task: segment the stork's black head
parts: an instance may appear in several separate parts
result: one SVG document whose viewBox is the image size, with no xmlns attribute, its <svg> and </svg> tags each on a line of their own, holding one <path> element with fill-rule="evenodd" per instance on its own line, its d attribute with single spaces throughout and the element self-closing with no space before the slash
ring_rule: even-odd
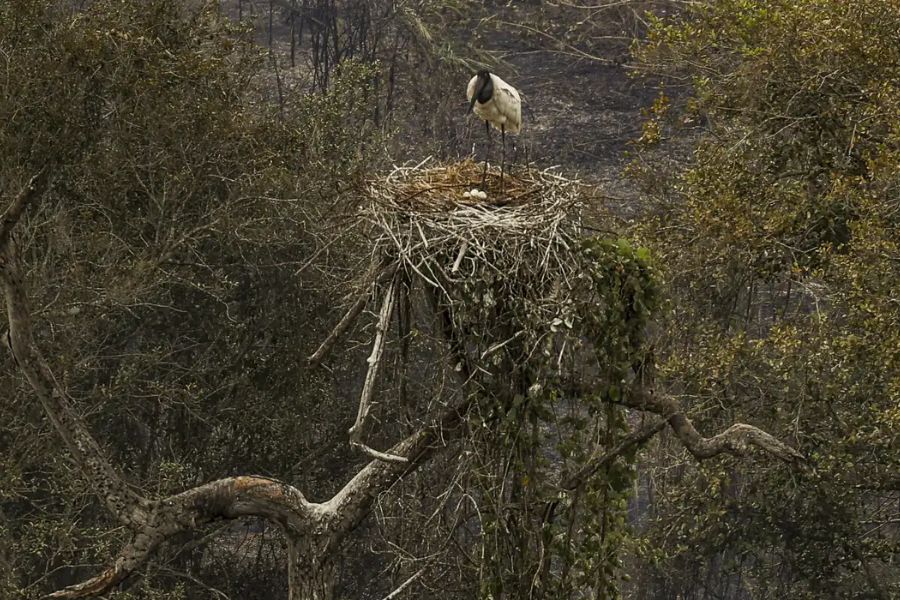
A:
<svg viewBox="0 0 900 600">
<path fill-rule="evenodd" d="M 489 71 L 483 70 L 476 74 L 477 80 L 474 93 L 470 101 L 468 112 L 471 113 L 474 107 L 476 100 L 481 104 L 488 102 L 493 97 L 493 84 Z"/>
</svg>

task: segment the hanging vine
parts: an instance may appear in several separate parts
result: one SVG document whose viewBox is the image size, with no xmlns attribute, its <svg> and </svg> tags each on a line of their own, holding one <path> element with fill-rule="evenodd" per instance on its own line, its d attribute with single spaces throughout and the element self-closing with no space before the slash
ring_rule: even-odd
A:
<svg viewBox="0 0 900 600">
<path fill-rule="evenodd" d="M 482 598 L 517 597 L 616 597 L 620 547 L 625 536 L 627 500 L 633 481 L 634 445 L 588 477 L 561 489 L 569 474 L 583 471 L 599 452 L 614 448 L 630 430 L 626 409 L 613 404 L 624 382 L 633 376 L 634 366 L 643 363 L 642 335 L 658 297 L 647 251 L 620 240 L 584 239 L 581 223 L 581 185 L 551 172 L 524 169 L 508 177 L 504 191 L 480 201 L 462 195 L 480 176 L 480 165 L 467 161 L 443 166 L 402 168 L 370 186 L 371 203 L 362 213 L 373 243 L 373 260 L 400 273 L 432 300 L 428 311 L 437 314 L 453 344 L 450 368 L 459 375 L 466 393 L 473 396 L 461 483 L 475 503 L 481 548 L 478 578 Z M 392 300 L 393 278 L 382 277 L 375 296 Z M 489 191 L 498 174 L 489 172 Z M 370 376 L 379 362 L 370 358 Z"/>
</svg>

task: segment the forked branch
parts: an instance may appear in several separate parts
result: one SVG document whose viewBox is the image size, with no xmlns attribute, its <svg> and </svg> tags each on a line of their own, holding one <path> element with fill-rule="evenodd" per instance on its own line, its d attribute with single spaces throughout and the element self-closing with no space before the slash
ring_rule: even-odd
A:
<svg viewBox="0 0 900 600">
<path fill-rule="evenodd" d="M 366 420 L 370 411 L 378 374 L 383 357 L 386 334 L 389 328 L 396 298 L 397 278 L 396 273 L 388 285 L 383 297 L 378 319 L 375 336 L 371 353 L 368 359 L 368 369 L 360 397 L 357 417 L 355 422 L 349 431 L 351 445 L 359 448 L 372 458 L 403 463 L 408 462 L 405 458 L 380 452 L 368 447 L 363 441 L 363 436 Z"/>
</svg>

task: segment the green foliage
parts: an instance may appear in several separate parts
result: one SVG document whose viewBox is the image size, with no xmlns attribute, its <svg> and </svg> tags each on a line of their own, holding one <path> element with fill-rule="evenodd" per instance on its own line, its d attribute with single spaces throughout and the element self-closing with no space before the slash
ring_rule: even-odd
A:
<svg viewBox="0 0 900 600">
<path fill-rule="evenodd" d="M 325 114 L 324 100 L 286 93 L 283 107 L 263 102 L 259 72 L 263 57 L 246 30 L 221 17 L 216 3 L 100 0 L 75 10 L 68 1 L 16 0 L 0 4 L 0 196 L 5 206 L 29 177 L 46 164 L 51 172 L 52 186 L 19 229 L 19 242 L 28 272 L 27 283 L 41 348 L 97 436 L 132 482 L 152 497 L 233 472 L 290 474 L 298 451 L 312 447 L 333 450 L 340 419 L 323 419 L 343 410 L 341 403 L 322 402 L 331 388 L 299 369 L 332 302 L 326 276 L 299 277 L 300 267 L 314 265 L 322 216 L 354 194 L 378 147 L 359 85 L 372 71 L 349 63 L 337 76 L 331 109 L 345 115 Z M 114 528 L 77 473 L 5 352 L 0 384 L 0 589 L 2 597 L 35 596 L 96 573 L 93 567 L 109 560 L 127 532 Z M 149 576 L 156 584 L 131 590 L 134 597 L 158 597 L 173 585 L 172 572 L 191 563 L 202 577 L 215 577 L 236 597 L 257 583 L 276 594 L 281 584 L 263 583 L 278 566 L 265 561 L 238 577 L 217 563 L 201 562 L 203 546 L 184 554 L 159 557 L 168 568 Z M 339 240 L 331 240 L 329 259 L 338 259 L 344 250 Z M 197 597 L 193 584 L 183 582 L 186 597 Z M 302 475 L 312 484 L 321 475 L 312 470 Z"/>
<path fill-rule="evenodd" d="M 900 9 L 893 3 L 878 2 L 732 0 L 698 5 L 676 19 L 655 20 L 649 41 L 637 51 L 646 69 L 690 79 L 693 94 L 656 119 L 663 139 L 679 138 L 684 122 L 709 125 L 691 139 L 694 162 L 685 168 L 666 171 L 653 148 L 640 154 L 632 168 L 648 193 L 648 214 L 635 233 L 659 254 L 672 304 L 658 347 L 667 350 L 659 369 L 669 384 L 694 398 L 698 424 L 715 430 L 733 420 L 752 422 L 798 445 L 812 459 L 813 471 L 798 478 L 773 465 L 740 476 L 725 469 L 713 477 L 702 469 L 668 481 L 672 508 L 660 516 L 650 535 L 670 553 L 655 574 L 671 589 L 700 594 L 707 576 L 725 587 L 728 574 L 739 574 L 744 585 L 761 597 L 893 597 L 900 589 L 895 569 L 899 540 L 889 524 L 897 512 L 884 508 L 896 499 L 897 441 L 900 321 L 895 289 L 900 275 L 897 198 L 900 191 L 900 44 Z M 704 572 L 691 565 L 698 560 L 694 548 L 702 548 Z M 674 527 L 681 533 L 677 540 L 663 536 Z"/>
<path fill-rule="evenodd" d="M 576 266 L 574 281 L 548 286 L 574 285 L 555 319 L 533 319 L 527 299 L 546 298 L 540 293 L 509 294 L 509 278 L 492 289 L 490 276 L 474 280 L 480 300 L 471 300 L 479 324 L 505 325 L 502 335 L 488 340 L 507 339 L 501 359 L 479 365 L 479 370 L 491 372 L 491 377 L 480 379 L 484 386 L 475 423 L 473 479 L 483 503 L 479 513 L 484 551 L 480 581 L 482 598 L 497 598 L 510 593 L 522 598 L 538 589 L 544 597 L 575 598 L 619 598 L 623 544 L 628 540 L 627 505 L 634 484 L 634 448 L 606 465 L 571 493 L 558 490 L 559 473 L 576 473 L 596 459 L 597 450 L 612 448 L 630 429 L 625 410 L 614 404 L 634 369 L 645 360 L 644 334 L 659 299 L 648 249 L 634 247 L 626 240 L 587 239 L 571 258 Z M 474 321 L 464 320 L 465 331 L 480 331 Z M 487 304 L 491 316 L 482 312 Z"/>
<path fill-rule="evenodd" d="M 649 249 L 642 247 L 634 248 L 627 239 L 619 239 L 615 241 L 592 238 L 583 242 L 583 252 L 590 266 L 588 271 L 594 286 L 595 295 L 604 301 L 582 308 L 586 332 L 595 342 L 594 347 L 599 363 L 607 366 L 608 378 L 614 382 L 621 381 L 640 358 L 646 328 L 660 300 Z"/>
</svg>

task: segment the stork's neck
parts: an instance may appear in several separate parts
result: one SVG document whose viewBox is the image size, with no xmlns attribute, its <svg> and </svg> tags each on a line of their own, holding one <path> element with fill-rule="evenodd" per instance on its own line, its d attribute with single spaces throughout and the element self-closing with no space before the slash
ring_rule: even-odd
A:
<svg viewBox="0 0 900 600">
<path fill-rule="evenodd" d="M 492 99 L 494 90 L 493 80 L 489 74 L 485 74 L 483 78 L 483 82 L 477 95 L 477 101 L 482 104 L 486 103 Z"/>
</svg>

